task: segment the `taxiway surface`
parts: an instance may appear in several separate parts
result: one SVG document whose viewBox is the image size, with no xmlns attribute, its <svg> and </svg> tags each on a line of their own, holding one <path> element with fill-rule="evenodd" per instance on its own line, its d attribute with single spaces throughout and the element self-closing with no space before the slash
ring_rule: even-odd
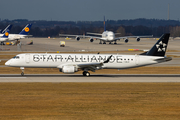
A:
<svg viewBox="0 0 180 120">
<path fill-rule="evenodd" d="M 129 39 L 129 42 L 127 43 L 126 44 L 123 40 L 117 41 L 117 44 L 108 44 L 110 43 L 104 44 L 99 44 L 99 40 L 95 40 L 94 42 L 89 42 L 89 40 L 87 39 L 82 39 L 79 41 L 74 40 L 76 39 L 65 40 L 65 38 L 49 38 L 51 39 L 45 38 L 26 38 L 21 40 L 21 47 L 19 50 L 17 46 L 10 46 L 6 45 L 4 46 L 0 46 L 1 48 L 9 51 L 34 51 L 36 52 L 41 51 L 45 52 L 56 51 L 65 52 L 84 51 L 118 51 L 131 49 L 148 50 L 157 42 L 157 40 L 152 38 L 146 39 L 148 38 L 142 38 L 140 42 L 137 42 L 136 39 Z M 168 47 L 169 50 L 179 50 L 180 39 L 170 39 Z M 60 41 L 65 41 L 65 47 L 60 47 Z M 26 44 L 33 40 L 33 45 L 28 45 Z"/>
<path fill-rule="evenodd" d="M 131 75 L 109 75 L 101 75 L 103 74 L 97 75 L 91 75 L 90 77 L 86 77 L 79 74 L 67 75 L 66 74 L 62 75 L 63 74 L 59 75 L 58 74 L 54 75 L 47 74 L 47 75 L 42 74 L 40 75 L 31 74 L 23 76 L 21 76 L 17 74 L 5 75 L 7 74 L 1 74 L 0 77 L 0 82 L 41 82 L 39 83 L 44 82 L 56 83 L 67 82 L 104 82 L 140 82 L 144 83 L 149 82 L 180 82 L 180 75 L 176 74 L 162 75 L 155 74 L 157 75 L 152 74 L 138 75 L 133 74 Z"/>
</svg>

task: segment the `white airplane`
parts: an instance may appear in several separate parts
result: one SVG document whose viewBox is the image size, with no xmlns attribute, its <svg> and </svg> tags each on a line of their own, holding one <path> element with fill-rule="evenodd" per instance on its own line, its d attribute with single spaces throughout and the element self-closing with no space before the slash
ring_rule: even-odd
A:
<svg viewBox="0 0 180 120">
<path fill-rule="evenodd" d="M 72 74 L 82 69 L 84 77 L 85 76 L 90 76 L 90 73 L 87 71 L 91 71 L 95 72 L 96 70 L 105 69 L 124 69 L 138 67 L 143 66 L 160 63 L 163 62 L 169 61 L 173 58 L 166 57 L 165 54 L 167 47 L 169 39 L 170 34 L 168 33 L 163 35 L 149 51 L 140 55 L 121 55 L 115 54 L 117 55 L 111 54 L 53 54 L 43 53 L 45 54 L 37 53 L 29 53 L 19 54 L 14 57 L 6 62 L 5 64 L 6 66 L 15 67 L 19 67 L 22 71 L 21 75 L 23 76 L 25 67 L 30 68 L 58 68 L 60 72 Z"/>
<path fill-rule="evenodd" d="M 9 39 L 8 37 L 9 35 L 9 30 L 6 31 L 5 30 L 3 36 L 0 37 L 0 42 L 3 41 L 5 41 Z"/>
<path fill-rule="evenodd" d="M 33 35 L 28 35 L 29 32 L 32 25 L 33 24 L 27 24 L 22 30 L 19 34 L 9 34 L 9 36 L 7 40 L 3 41 L 0 42 L 5 42 L 17 40 L 21 39 L 32 36 Z M 0 37 L 4 35 L 2 34 L 0 34 Z"/>
<path fill-rule="evenodd" d="M 93 39 L 98 39 L 100 40 L 99 44 L 102 44 L 102 40 L 104 45 L 105 44 L 107 43 L 105 42 L 109 42 L 110 45 L 113 41 L 115 45 L 116 44 L 118 43 L 115 41 L 122 39 L 124 39 L 124 42 L 127 43 L 128 43 L 129 39 L 128 41 L 128 38 L 136 38 L 136 41 L 139 42 L 140 40 L 140 38 L 154 37 L 152 35 L 150 36 L 151 35 L 143 36 L 128 36 L 120 37 L 116 37 L 114 36 L 121 33 L 115 33 L 111 31 L 107 31 L 106 29 L 105 18 L 104 16 L 104 32 L 102 34 L 98 33 L 93 33 L 87 32 L 87 34 L 97 35 L 99 36 L 94 36 L 78 35 L 71 35 L 63 34 L 59 34 L 59 36 L 64 36 L 69 37 L 67 36 L 75 37 L 73 36 L 77 37 L 75 38 L 78 42 L 82 37 L 90 38 L 89 41 L 92 42 L 95 40 Z M 102 37 L 99 37 L 100 36 Z"/>
</svg>

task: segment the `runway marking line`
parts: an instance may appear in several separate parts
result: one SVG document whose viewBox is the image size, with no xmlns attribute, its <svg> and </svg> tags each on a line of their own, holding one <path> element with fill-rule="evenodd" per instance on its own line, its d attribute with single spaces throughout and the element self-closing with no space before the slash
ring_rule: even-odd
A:
<svg viewBox="0 0 180 120">
<path fill-rule="evenodd" d="M 28 78 L 26 77 L 0 77 L 1 78 Z"/>
</svg>

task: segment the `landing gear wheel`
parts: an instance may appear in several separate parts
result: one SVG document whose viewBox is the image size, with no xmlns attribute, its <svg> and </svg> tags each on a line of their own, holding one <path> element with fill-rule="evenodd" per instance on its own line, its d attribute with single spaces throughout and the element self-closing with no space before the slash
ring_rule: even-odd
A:
<svg viewBox="0 0 180 120">
<path fill-rule="evenodd" d="M 111 44 L 111 42 L 108 43 Z"/>
<path fill-rule="evenodd" d="M 21 76 L 24 76 L 24 72 L 23 73 L 22 71 Z"/>
<path fill-rule="evenodd" d="M 106 42 L 102 43 L 105 44 L 106 44 Z"/>
<path fill-rule="evenodd" d="M 88 76 L 86 77 L 90 76 L 90 73 L 85 71 L 83 72 L 83 76 Z"/>
<path fill-rule="evenodd" d="M 83 75 L 84 76 L 86 76 L 86 72 L 84 70 Z"/>
<path fill-rule="evenodd" d="M 90 74 L 89 72 L 85 72 L 87 73 L 85 74 L 87 77 L 91 75 Z"/>
</svg>

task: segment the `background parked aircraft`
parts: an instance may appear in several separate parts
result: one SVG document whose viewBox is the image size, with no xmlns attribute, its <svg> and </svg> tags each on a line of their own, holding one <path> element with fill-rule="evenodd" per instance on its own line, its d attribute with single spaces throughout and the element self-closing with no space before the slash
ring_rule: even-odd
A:
<svg viewBox="0 0 180 120">
<path fill-rule="evenodd" d="M 2 41 L 0 42 L 4 42 L 17 40 L 21 39 L 32 36 L 33 35 L 28 35 L 29 32 L 32 25 L 33 24 L 27 24 L 22 30 L 19 34 L 9 34 L 8 40 Z M 0 34 L 0 37 L 4 35 L 2 34 Z"/>
<path fill-rule="evenodd" d="M 0 37 L 0 42 L 6 41 L 10 39 L 8 38 L 9 34 L 9 30 L 8 30 L 4 32 L 3 36 Z"/>
<path fill-rule="evenodd" d="M 81 40 L 79 39 L 83 37 L 90 38 L 89 41 L 92 42 L 95 40 L 93 39 L 98 39 L 100 40 L 99 44 L 102 44 L 103 41 L 103 44 L 106 44 L 106 42 L 109 42 L 110 45 L 113 41 L 115 45 L 116 44 L 118 43 L 115 41 L 122 39 L 124 39 L 124 42 L 127 43 L 128 43 L 129 39 L 128 41 L 128 38 L 136 38 L 136 41 L 139 42 L 140 40 L 140 38 L 154 37 L 152 35 L 150 36 L 151 35 L 143 36 L 128 36 L 120 37 L 116 37 L 114 36 L 121 33 L 115 33 L 111 31 L 107 31 L 106 29 L 106 25 L 105 18 L 104 16 L 104 32 L 102 34 L 98 33 L 93 33 L 87 32 L 87 34 L 95 35 L 97 36 L 93 36 L 79 35 L 73 35 L 59 34 L 59 36 L 67 36 L 65 37 L 71 36 L 75 36 L 77 41 Z"/>
</svg>

